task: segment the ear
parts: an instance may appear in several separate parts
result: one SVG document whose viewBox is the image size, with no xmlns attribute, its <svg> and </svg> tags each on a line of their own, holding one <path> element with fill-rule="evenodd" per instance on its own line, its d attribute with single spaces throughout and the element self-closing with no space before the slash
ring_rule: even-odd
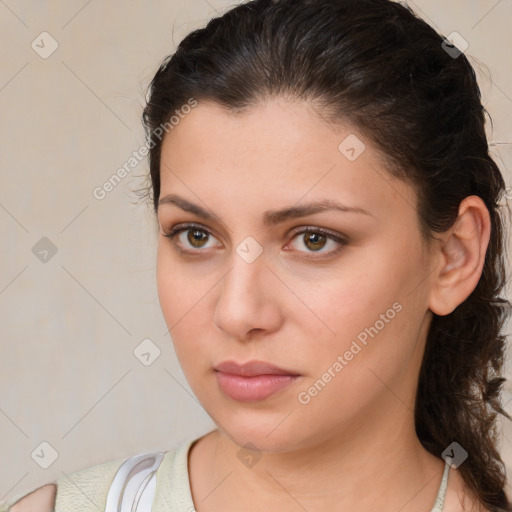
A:
<svg viewBox="0 0 512 512">
<path fill-rule="evenodd" d="M 460 203 L 458 217 L 453 226 L 441 236 L 441 242 L 433 257 L 438 266 L 432 275 L 429 308 L 433 313 L 442 316 L 449 314 L 469 296 L 476 287 L 481 275 L 491 231 L 489 211 L 480 197 L 472 195 L 467 197 Z"/>
</svg>

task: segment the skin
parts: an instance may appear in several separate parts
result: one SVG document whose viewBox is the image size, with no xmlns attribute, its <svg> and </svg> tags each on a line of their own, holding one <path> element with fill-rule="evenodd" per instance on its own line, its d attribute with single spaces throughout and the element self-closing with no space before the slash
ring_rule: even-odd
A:
<svg viewBox="0 0 512 512">
<path fill-rule="evenodd" d="M 57 491 L 56 484 L 47 484 L 26 495 L 9 508 L 10 512 L 53 512 L 54 508 Z"/>
<path fill-rule="evenodd" d="M 198 512 L 334 510 L 400 512 L 429 511 L 434 503 L 444 468 L 444 460 L 425 451 L 415 434 L 413 410 L 419 371 L 432 314 L 447 315 L 469 296 L 480 279 L 490 232 L 489 214 L 481 199 L 471 195 L 461 203 L 456 224 L 428 251 L 419 231 L 414 188 L 388 175 L 379 152 L 368 139 L 350 124 L 330 125 L 308 104 L 276 97 L 233 115 L 215 103 L 201 101 L 162 141 L 160 199 L 173 193 L 211 212 L 213 219 L 205 219 L 167 202 L 158 207 L 157 285 L 160 303 L 178 358 L 191 388 L 218 428 L 195 442 L 189 454 L 189 473 L 193 499 Z M 218 386 L 213 366 L 227 359 L 243 362 L 255 359 L 267 361 L 302 375 L 291 386 L 260 402 L 241 403 L 225 396 Z M 366 328 L 374 325 L 396 302 L 402 307 L 307 405 L 299 402 L 298 394 L 309 389 Z M 263 223 L 263 212 L 328 199 L 367 210 L 369 215 L 331 210 L 289 220 L 270 228 Z M 478 510 L 457 469 L 451 469 L 444 511 L 461 510 L 460 500 L 466 500 L 466 510 Z M 349 161 L 337 148 L 349 134 L 355 134 L 367 147 L 355 161 Z M 343 247 L 328 237 L 312 244 L 302 231 L 306 226 L 325 228 L 348 241 Z M 250 264 L 237 253 L 236 248 L 250 235 L 264 251 Z M 257 462 L 249 468 L 237 456 L 246 443 L 252 443 Z M 200 226 L 170 239 L 164 236 L 175 225 L 191 222 Z M 203 229 L 205 239 L 192 246 L 194 229 Z"/>
</svg>

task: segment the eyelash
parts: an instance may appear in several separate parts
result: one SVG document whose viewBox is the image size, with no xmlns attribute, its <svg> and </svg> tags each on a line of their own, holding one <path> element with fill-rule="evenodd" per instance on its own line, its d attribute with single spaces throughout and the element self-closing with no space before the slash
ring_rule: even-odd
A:
<svg viewBox="0 0 512 512">
<path fill-rule="evenodd" d="M 323 235 L 339 244 L 339 248 L 326 252 L 318 252 L 318 254 L 332 256 L 340 252 L 347 243 L 346 240 L 338 236 L 323 228 L 311 226 L 305 226 L 302 230 L 293 233 L 293 239 L 299 235 L 309 232 L 310 233 L 320 233 Z M 210 236 L 214 236 L 209 230 L 197 224 L 187 224 L 183 225 L 179 225 L 172 228 L 168 233 L 164 233 L 163 236 L 170 239 L 177 245 L 174 239 L 177 235 L 183 232 L 195 229 L 195 230 L 200 231 Z M 183 253 L 195 255 L 205 251 L 201 249 L 189 250 L 180 248 L 178 249 Z M 322 256 L 306 256 L 306 258 L 318 259 Z M 312 254 L 316 253 L 313 251 L 306 251 Z"/>
</svg>

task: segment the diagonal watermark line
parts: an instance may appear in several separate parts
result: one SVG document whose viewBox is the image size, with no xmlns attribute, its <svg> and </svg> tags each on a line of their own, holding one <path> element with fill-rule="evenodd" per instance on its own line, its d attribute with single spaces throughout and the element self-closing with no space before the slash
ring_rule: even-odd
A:
<svg viewBox="0 0 512 512">
<path fill-rule="evenodd" d="M 437 267 L 435 265 L 425 276 L 421 281 L 414 286 L 405 296 L 406 297 L 407 297 L 417 289 L 431 274 L 435 271 Z"/>
<path fill-rule="evenodd" d="M 424 488 L 438 475 L 434 474 L 415 494 L 396 512 L 399 512 L 405 508 Z"/>
<path fill-rule="evenodd" d="M 170 331 L 175 328 L 176 325 L 183 320 L 184 317 L 189 314 L 191 310 L 195 308 L 195 307 L 216 285 L 231 271 L 233 267 L 232 267 L 226 271 L 222 277 L 195 303 L 189 309 L 174 325 L 165 332 L 163 336 L 170 334 Z"/>
<path fill-rule="evenodd" d="M 396 394 L 371 368 L 368 368 L 371 373 L 381 381 L 384 385 L 400 402 L 408 409 L 412 412 L 414 411 L 397 395 Z"/>
<path fill-rule="evenodd" d="M 208 414 L 208 415 L 213 421 L 222 433 L 223 430 L 226 434 L 227 432 L 228 437 L 233 437 L 233 436 L 227 428 L 216 418 L 215 418 L 213 414 L 209 413 Z M 218 443 L 218 439 L 217 441 L 215 451 L 216 454 Z"/>
<path fill-rule="evenodd" d="M 122 381 L 132 370 L 130 369 L 105 393 L 73 426 L 61 437 L 61 441 L 63 439 L 78 425 L 107 395 Z"/>
<path fill-rule="evenodd" d="M 30 28 L 29 27 L 23 19 L 17 14 L 6 4 L 4 0 L 0 0 L 0 3 L 4 5 L 26 28 Z"/>
<path fill-rule="evenodd" d="M 294 409 L 289 413 L 268 433 L 265 437 L 269 437 L 286 419 L 297 409 Z"/>
<path fill-rule="evenodd" d="M 422 17 L 426 19 L 435 27 L 438 32 L 440 32 L 439 26 L 429 17 L 426 15 L 424 11 L 420 9 L 418 5 L 412 0 L 406 0 L 405 4 L 412 4 L 415 10 L 416 10 L 420 13 Z"/>
<path fill-rule="evenodd" d="M 407 297 L 417 289 L 432 273 L 436 271 L 437 267 L 435 264 L 432 269 L 428 272 L 422 280 L 413 287 L 405 296 Z M 454 232 L 456 228 L 457 224 L 461 222 L 461 219 L 457 219 L 451 228 Z M 473 265 L 473 269 L 476 273 L 477 269 L 477 266 Z M 467 237 L 468 236 L 472 234 L 476 229 L 475 227 Z"/>
<path fill-rule="evenodd" d="M 27 472 L 4 494 L 0 500 L 0 502 L 4 500 L 15 487 L 28 475 L 29 475 L 29 472 Z"/>
<path fill-rule="evenodd" d="M 210 213 L 219 223 L 223 223 L 222 221 L 214 211 L 206 204 L 204 200 L 197 195 L 183 180 L 179 177 L 167 163 L 163 162 L 162 161 L 162 165 L 168 169 L 197 199 L 201 202 Z M 230 226 L 226 226 L 228 230 L 232 232 L 232 228 Z"/>
<path fill-rule="evenodd" d="M 488 10 L 471 28 L 473 29 L 494 9 L 501 1 L 502 0 L 498 0 L 495 5 Z"/>
<path fill-rule="evenodd" d="M 11 419 L 1 408 L 0 411 L 15 427 L 28 439 L 30 437 Z"/>
<path fill-rule="evenodd" d="M 127 128 L 131 131 L 131 129 L 113 110 L 103 101 L 99 95 L 95 93 L 93 89 L 86 84 L 65 62 L 61 60 L 62 64 L 85 86 L 110 112 Z"/>
<path fill-rule="evenodd" d="M 27 233 L 29 233 L 29 231 L 19 222 L 17 218 L 12 215 L 0 202 L 0 208 L 2 208 L 17 224 Z"/>
<path fill-rule="evenodd" d="M 65 28 L 76 16 L 81 13 L 86 6 L 90 4 L 92 0 L 88 0 L 69 20 L 61 27 L 61 30 Z"/>
<path fill-rule="evenodd" d="M 74 277 L 62 264 L 61 266 L 66 273 L 86 292 L 104 311 L 114 320 L 118 323 L 125 332 L 131 336 L 132 334 L 111 314 L 93 295 Z"/>
<path fill-rule="evenodd" d="M 202 408 L 202 405 L 193 394 L 178 381 L 170 371 L 166 368 L 163 369 L 174 379 L 174 380 L 190 397 L 194 399 L 194 401 L 200 405 Z"/>
<path fill-rule="evenodd" d="M 295 202 L 292 206 L 295 206 L 301 202 L 304 198 L 307 195 L 324 179 L 336 166 L 336 164 L 333 164 L 331 168 L 322 176 Z M 277 225 L 275 225 L 270 228 L 269 228 L 268 232 L 269 234 L 272 230 L 277 228 Z"/>
<path fill-rule="evenodd" d="M 193 394 L 178 381 L 170 371 L 166 368 L 163 369 L 174 379 L 176 383 L 194 399 L 202 409 L 202 413 L 201 415 L 205 413 L 204 407 L 202 405 Z M 210 414 L 209 415 L 216 425 L 222 430 L 223 430 L 231 436 L 231 435 L 228 429 L 219 421 Z"/>
<path fill-rule="evenodd" d="M 371 162 L 368 162 L 368 165 L 387 183 L 391 189 L 403 199 L 411 208 L 416 215 L 416 206 L 395 187 L 392 182 L 391 178 L 386 173 L 387 171 L 380 172 Z"/>
<path fill-rule="evenodd" d="M 276 274 L 272 270 L 270 267 L 266 266 L 266 268 L 276 276 L 302 303 L 311 311 L 315 317 L 323 323 L 326 328 L 330 330 L 333 335 L 337 334 L 308 306 L 305 303 L 280 277 Z"/>
<path fill-rule="evenodd" d="M 220 15 L 221 14 L 220 11 L 217 10 L 208 0 L 204 0 L 204 2 L 208 4 L 216 13 Z"/>
<path fill-rule="evenodd" d="M 89 207 L 89 206 L 90 205 L 86 205 L 68 224 L 60 231 L 61 235 L 79 216 Z"/>
<path fill-rule="evenodd" d="M 500 87 L 498 85 L 495 81 L 491 81 L 493 86 L 494 86 L 500 90 L 503 95 L 510 101 L 512 102 L 512 98 Z"/>
<path fill-rule="evenodd" d="M 315 111 L 318 116 L 323 119 L 327 127 L 338 137 L 338 133 L 336 129 L 336 123 L 333 123 L 330 119 L 326 118 L 322 112 L 318 109 L 317 109 L 315 104 L 312 102 L 307 106 L 310 108 Z"/>
<path fill-rule="evenodd" d="M 317 186 L 319 182 L 323 180 L 336 166 L 336 164 L 333 164 L 331 168 L 322 176 L 317 180 L 317 182 L 312 185 L 300 198 L 295 204 L 294 206 L 298 204 L 305 196 L 311 192 L 311 190 Z"/>
<path fill-rule="evenodd" d="M 28 265 L 27 265 L 8 283 L 1 291 L 0 289 L 0 294 L 1 294 L 17 279 L 28 267 Z"/>
<path fill-rule="evenodd" d="M 0 88 L 0 92 L 15 78 L 28 66 L 29 62 L 26 62 L 8 81 Z"/>
<path fill-rule="evenodd" d="M 203 501 L 207 499 L 225 480 L 233 473 L 233 470 L 232 470 L 206 495 L 201 501 Z"/>
<path fill-rule="evenodd" d="M 74 485 L 85 498 L 100 512 L 103 512 L 104 509 L 98 504 L 91 499 L 76 483 L 76 482 L 71 479 L 68 474 L 63 471 L 60 472 L 67 478 L 70 483 Z M 58 512 L 60 511 L 55 511 Z"/>
<path fill-rule="evenodd" d="M 266 471 L 275 482 L 292 498 L 304 511 L 308 512 L 308 510 L 292 495 L 290 493 L 271 473 L 267 470 Z"/>
</svg>

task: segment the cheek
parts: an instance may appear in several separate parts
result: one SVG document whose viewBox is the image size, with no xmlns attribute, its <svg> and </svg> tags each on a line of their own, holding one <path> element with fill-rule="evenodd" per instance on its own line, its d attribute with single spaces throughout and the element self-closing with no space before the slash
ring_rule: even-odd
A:
<svg viewBox="0 0 512 512">
<path fill-rule="evenodd" d="M 329 280 L 321 280 L 316 288 L 297 280 L 293 286 L 298 296 L 303 298 L 310 310 L 301 315 L 294 314 L 295 320 L 301 323 L 300 330 L 308 333 L 308 337 L 318 341 L 307 350 L 322 365 L 327 367 L 348 350 L 347 357 L 361 365 L 372 367 L 376 364 L 398 365 L 411 355 L 414 345 L 416 316 L 420 322 L 423 312 L 416 293 L 411 293 L 417 284 L 414 278 L 418 271 L 419 264 L 411 264 L 415 259 L 395 246 L 393 250 L 385 251 L 382 247 L 371 249 L 364 254 L 358 253 L 358 259 L 340 269 L 335 278 L 331 275 Z M 376 261 L 375 254 L 381 254 Z"/>
<path fill-rule="evenodd" d="M 158 251 L 156 277 L 158 294 L 160 305 L 164 319 L 172 339 L 174 345 L 176 346 L 175 339 L 179 339 L 183 337 L 180 332 L 187 334 L 187 311 L 191 310 L 191 306 L 189 306 L 189 292 L 191 285 L 186 280 L 182 273 L 177 270 L 177 267 L 167 253 L 168 251 L 160 245 Z"/>
<path fill-rule="evenodd" d="M 192 312 L 194 306 L 207 291 L 208 287 L 206 278 L 197 277 L 197 272 L 191 274 L 191 267 L 179 263 L 172 250 L 167 245 L 167 238 L 159 242 L 157 257 L 156 276 L 158 295 L 162 311 L 168 326 L 168 327 L 176 325 L 181 319 L 186 317 L 188 311 Z"/>
<path fill-rule="evenodd" d="M 196 367 L 200 367 L 200 359 L 204 353 L 204 345 L 212 328 L 211 319 L 206 311 L 208 307 L 208 293 L 214 284 L 211 280 L 190 268 L 192 273 L 188 272 L 186 268 L 178 265 L 174 259 L 170 257 L 165 248 L 160 247 L 158 251 L 156 275 L 157 288 L 160 305 L 166 325 L 169 330 L 177 356 L 182 366 L 193 372 Z"/>
<path fill-rule="evenodd" d="M 159 241 L 157 254 L 156 281 L 159 300 L 163 315 L 169 329 L 177 322 L 177 316 L 179 312 L 176 307 L 176 288 L 181 284 L 176 282 L 180 275 L 173 271 L 173 267 L 166 252 L 162 246 L 163 242 Z"/>
<path fill-rule="evenodd" d="M 397 294 L 391 286 L 393 279 L 383 271 L 359 262 L 353 262 L 337 269 L 330 270 L 324 274 L 318 276 L 315 284 L 298 279 L 294 279 L 290 286 L 307 308 L 303 307 L 300 311 L 298 305 L 293 315 L 296 321 L 309 326 L 309 330 L 315 330 L 320 337 L 327 341 L 332 338 L 345 339 L 352 337 L 367 326 L 370 321 L 375 321 L 380 313 L 385 312 L 397 298 Z"/>
</svg>

